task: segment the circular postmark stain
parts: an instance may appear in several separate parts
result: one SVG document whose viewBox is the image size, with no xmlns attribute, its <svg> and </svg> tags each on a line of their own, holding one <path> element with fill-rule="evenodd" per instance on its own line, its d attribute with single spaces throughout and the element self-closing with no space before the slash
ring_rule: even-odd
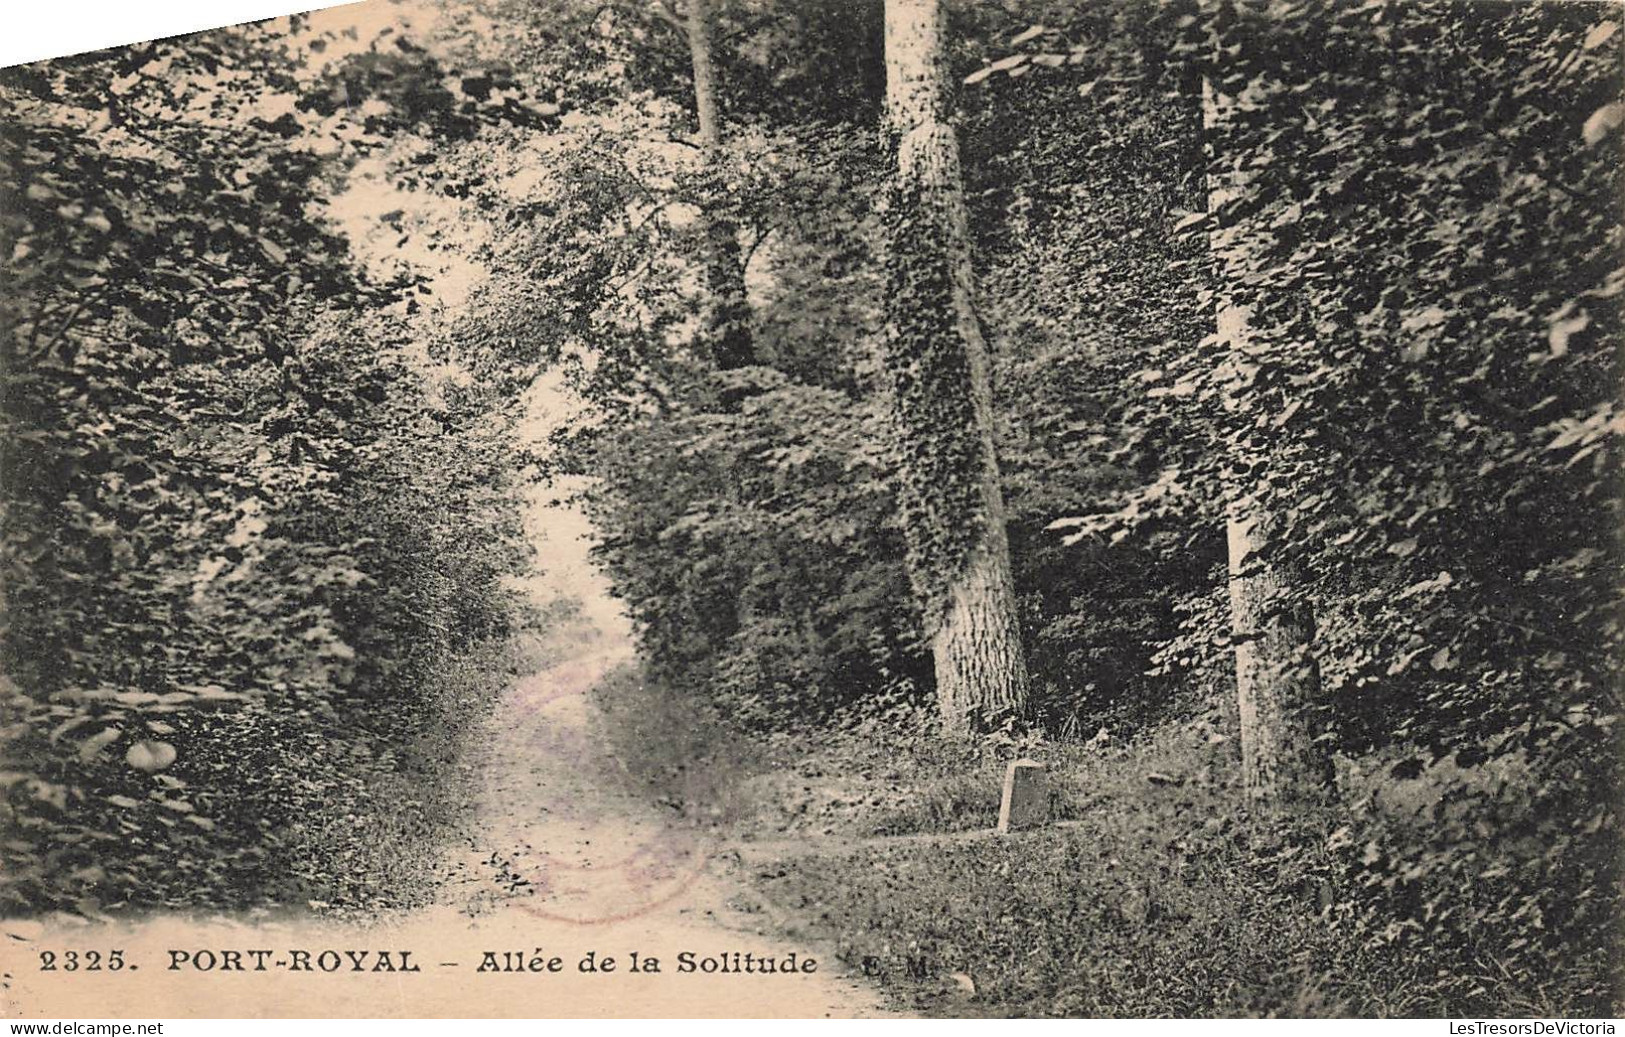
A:
<svg viewBox="0 0 1625 1037">
<path fill-rule="evenodd" d="M 587 693 L 619 658 L 592 657 L 572 659 L 524 679 L 501 717 L 497 747 L 518 773 L 530 779 L 523 790 L 525 807 L 538 813 L 536 824 L 525 827 L 526 849 L 507 861 L 494 854 L 486 861 L 510 892 L 505 902 L 537 918 L 574 925 L 606 925 L 645 915 L 677 900 L 701 877 L 710 858 L 713 840 L 699 828 L 653 816 L 630 791 L 614 792 L 603 788 L 606 779 L 618 771 L 629 787 L 633 784 L 622 762 L 606 755 L 589 735 L 591 708 Z M 632 805 L 627 811 L 615 809 L 616 799 Z"/>
<path fill-rule="evenodd" d="M 516 901 L 516 906 L 535 917 L 582 926 L 612 924 L 643 916 L 680 898 L 704 872 L 710 853 L 703 841 L 686 842 L 680 834 L 666 830 L 654 835 L 621 859 L 598 866 L 588 866 L 545 853 L 538 865 L 528 871 L 540 902 Z"/>
</svg>

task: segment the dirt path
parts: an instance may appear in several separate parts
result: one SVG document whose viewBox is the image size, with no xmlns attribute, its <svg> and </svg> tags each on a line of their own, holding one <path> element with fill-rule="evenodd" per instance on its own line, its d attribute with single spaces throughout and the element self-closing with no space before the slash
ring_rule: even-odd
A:
<svg viewBox="0 0 1625 1037">
<path fill-rule="evenodd" d="M 564 1006 L 590 1015 L 852 1017 L 886 1014 L 875 991 L 843 975 L 827 947 L 784 943 L 765 931 L 766 923 L 726 871 L 727 848 L 687 825 L 665 818 L 608 779 L 600 750 L 591 741 L 589 690 L 602 674 L 628 658 L 627 648 L 614 643 L 523 680 L 496 715 L 477 837 L 451 868 L 452 876 L 432 928 L 441 933 L 459 931 L 453 912 L 478 939 L 465 947 L 542 948 L 544 957 L 560 956 L 564 972 L 536 977 L 489 977 L 511 985 L 521 999 L 490 1014 L 548 1015 Z M 814 972 L 702 972 L 707 958 L 737 969 L 752 960 L 817 962 Z M 579 960 L 591 950 L 617 959 L 614 974 L 581 973 Z M 660 962 L 660 973 L 628 972 L 634 950 L 642 963 L 652 956 Z M 696 971 L 680 971 L 684 955 L 690 955 Z"/>
<path fill-rule="evenodd" d="M 627 640 L 612 633 L 582 647 L 583 653 L 519 681 L 492 718 L 476 820 L 464 844 L 446 855 L 438 905 L 392 922 L 370 925 L 159 918 L 136 925 L 7 924 L 3 947 L 6 1016 L 82 1018 L 431 1016 L 856 1017 L 886 1014 L 875 990 L 843 976 L 828 947 L 786 943 L 768 934 L 765 914 L 730 902 L 744 893 L 726 872 L 731 854 L 692 828 L 664 819 L 610 781 L 591 737 L 589 690 L 606 671 L 628 658 Z M 116 972 L 39 972 L 39 949 L 120 949 L 129 967 Z M 187 953 L 179 969 L 169 969 L 175 951 Z M 590 953 L 600 970 L 582 971 Z M 238 952 L 236 971 L 225 952 Z M 760 972 L 768 958 L 777 972 Z"/>
</svg>

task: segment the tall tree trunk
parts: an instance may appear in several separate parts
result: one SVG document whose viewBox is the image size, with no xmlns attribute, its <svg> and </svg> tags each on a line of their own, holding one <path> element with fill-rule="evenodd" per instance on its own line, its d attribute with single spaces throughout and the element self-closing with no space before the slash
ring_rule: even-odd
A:
<svg viewBox="0 0 1625 1037">
<path fill-rule="evenodd" d="M 902 515 L 909 543 L 911 576 L 924 605 L 933 651 L 940 715 L 948 730 L 964 730 L 1026 709 L 1028 678 L 1021 644 L 994 437 L 991 361 L 975 308 L 974 285 L 957 138 L 947 119 L 943 14 L 939 0 L 886 0 L 887 113 L 897 148 L 897 176 L 889 210 L 887 369 L 891 373 L 902 448 Z"/>
<path fill-rule="evenodd" d="M 712 47 L 714 23 L 710 0 L 688 0 L 685 30 L 689 43 L 695 92 L 695 104 L 703 166 L 702 178 L 710 206 L 702 211 L 703 261 L 706 297 L 702 304 L 701 335 L 719 369 L 730 370 L 755 363 L 744 277 L 744 260 L 734 221 L 716 210 L 724 195 L 721 176 L 723 127 Z"/>
<path fill-rule="evenodd" d="M 1311 610 L 1292 601 L 1282 570 L 1259 557 L 1257 514 L 1249 514 L 1244 502 L 1234 498 L 1227 504 L 1228 588 L 1231 610 L 1244 789 L 1256 805 L 1271 806 L 1320 801 L 1331 787 L 1332 771 L 1329 754 L 1315 739 L 1317 727 L 1312 720 L 1320 697 L 1320 675 L 1313 649 L 1314 624 Z"/>
<path fill-rule="evenodd" d="M 1268 521 L 1239 483 L 1241 476 L 1233 469 L 1227 473 L 1226 523 L 1229 591 L 1244 788 L 1255 805 L 1273 807 L 1320 800 L 1331 786 L 1331 757 L 1315 738 L 1314 714 L 1321 693 L 1319 668 L 1313 650 L 1313 613 L 1292 599 L 1286 573 L 1264 557 L 1263 547 Z M 1233 300 L 1228 285 L 1246 271 L 1244 236 L 1219 230 L 1222 207 L 1245 189 L 1244 175 L 1234 170 L 1217 172 L 1218 143 L 1225 112 L 1209 80 L 1202 84 L 1202 135 L 1213 152 L 1207 181 L 1209 241 L 1215 267 L 1216 332 L 1235 352 L 1242 352 L 1249 334 L 1248 311 Z"/>
</svg>

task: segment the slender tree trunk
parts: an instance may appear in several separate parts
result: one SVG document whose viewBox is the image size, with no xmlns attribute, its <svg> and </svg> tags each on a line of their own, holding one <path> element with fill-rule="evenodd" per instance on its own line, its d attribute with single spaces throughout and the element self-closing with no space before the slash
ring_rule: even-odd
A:
<svg viewBox="0 0 1625 1037">
<path fill-rule="evenodd" d="M 923 602 L 933 650 L 940 715 L 949 730 L 962 730 L 1026 710 L 1028 679 L 1021 644 L 994 437 L 991 361 L 977 315 L 957 137 L 947 118 L 943 13 L 938 0 L 886 0 L 887 113 L 897 146 L 897 176 L 889 213 L 887 370 L 891 373 L 902 446 L 902 513 L 910 548 L 911 576 Z"/>
<path fill-rule="evenodd" d="M 1314 622 L 1309 609 L 1292 603 L 1280 569 L 1262 561 L 1257 554 L 1256 524 L 1234 500 L 1227 506 L 1228 586 L 1231 608 L 1244 788 L 1252 801 L 1263 806 L 1321 801 L 1328 792 L 1332 778 L 1329 753 L 1315 740 L 1316 726 L 1312 720 L 1320 695 L 1320 675 L 1313 650 Z"/>
<path fill-rule="evenodd" d="M 1286 575 L 1262 556 L 1263 536 L 1269 517 L 1258 510 L 1233 470 L 1227 473 L 1226 517 L 1228 577 L 1244 787 L 1250 800 L 1263 807 L 1321 800 L 1331 784 L 1330 756 L 1315 738 L 1314 711 L 1320 697 L 1320 674 L 1313 650 L 1314 622 L 1310 611 L 1292 600 Z M 1249 335 L 1248 312 L 1233 301 L 1227 286 L 1245 270 L 1244 242 L 1238 235 L 1222 233 L 1218 227 L 1222 207 L 1245 187 L 1241 174 L 1215 172 L 1211 163 L 1208 178 L 1208 224 L 1216 277 L 1216 331 L 1240 353 Z M 1204 78 L 1202 105 L 1203 136 L 1215 153 L 1224 114 L 1218 95 Z"/>
<path fill-rule="evenodd" d="M 701 213 L 706 297 L 702 304 L 701 335 L 717 368 L 727 371 L 755 363 L 744 277 L 744 260 L 735 223 L 713 207 Z M 723 198 L 721 146 L 724 132 L 712 46 L 714 24 L 709 0 L 688 0 L 686 24 L 695 90 L 695 104 L 703 166 L 704 187 L 713 206 Z"/>
<path fill-rule="evenodd" d="M 712 53 L 712 14 L 708 0 L 687 0 L 686 34 L 689 43 L 694 84 L 696 112 L 700 146 L 709 152 L 714 150 L 720 142 L 722 134 L 714 64 Z"/>
</svg>

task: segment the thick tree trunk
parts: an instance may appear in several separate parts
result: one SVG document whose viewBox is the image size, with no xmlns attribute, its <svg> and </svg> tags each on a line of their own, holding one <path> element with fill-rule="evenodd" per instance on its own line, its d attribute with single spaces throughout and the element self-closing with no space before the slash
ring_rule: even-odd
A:
<svg viewBox="0 0 1625 1037">
<path fill-rule="evenodd" d="M 755 363 L 744 277 L 744 261 L 734 222 L 715 210 L 714 204 L 722 198 L 721 174 L 723 126 L 712 47 L 713 21 L 709 0 L 688 0 L 686 26 L 694 83 L 699 146 L 702 151 L 704 187 L 714 207 L 701 212 L 705 293 L 700 319 L 702 339 L 718 369 L 731 370 Z"/>
<path fill-rule="evenodd" d="M 1259 512 L 1231 472 L 1226 510 L 1229 591 L 1244 788 L 1254 805 L 1274 807 L 1321 800 L 1331 785 L 1331 758 L 1315 737 L 1314 713 L 1320 697 L 1320 675 L 1313 649 L 1314 621 L 1308 609 L 1293 602 L 1285 573 L 1261 556 L 1262 531 L 1267 529 L 1268 516 Z M 1210 165 L 1208 180 L 1208 224 L 1216 278 L 1216 331 L 1238 352 L 1249 334 L 1247 310 L 1235 304 L 1227 289 L 1231 278 L 1240 276 L 1246 265 L 1239 236 L 1222 234 L 1218 227 L 1222 206 L 1245 187 L 1239 174 L 1217 174 Z M 1225 114 L 1209 81 L 1203 80 L 1203 137 L 1214 146 Z"/>
<path fill-rule="evenodd" d="M 957 138 L 947 119 L 942 10 L 938 0 L 886 0 L 887 113 L 897 140 L 897 175 L 890 216 L 887 359 L 902 440 L 903 517 L 911 554 L 911 575 L 922 599 L 932 643 L 941 718 L 949 730 L 964 730 L 1026 709 L 1028 679 L 1021 644 L 994 441 L 991 361 L 974 305 L 974 285 Z"/>
</svg>

